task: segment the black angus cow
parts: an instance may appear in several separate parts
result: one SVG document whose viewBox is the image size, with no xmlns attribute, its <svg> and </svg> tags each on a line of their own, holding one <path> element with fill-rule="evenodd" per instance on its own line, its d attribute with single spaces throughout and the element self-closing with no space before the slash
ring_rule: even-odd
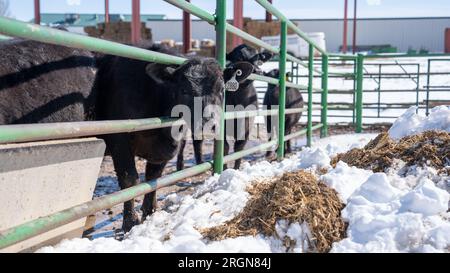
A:
<svg viewBox="0 0 450 273">
<path fill-rule="evenodd" d="M 223 72 L 215 59 L 209 58 L 191 58 L 180 66 L 152 63 L 115 56 L 105 56 L 100 62 L 100 67 L 98 75 L 99 101 L 97 115 L 100 120 L 134 119 L 167 116 L 171 116 L 171 112 L 174 106 L 185 105 L 194 113 L 194 98 L 200 98 L 202 102 L 202 109 L 209 105 L 222 106 L 225 81 L 231 78 L 237 70 L 241 71 L 240 76 L 235 80 L 242 81 L 249 76 L 253 68 L 249 63 L 239 63 Z M 157 129 L 127 134 L 112 134 L 104 137 L 108 151 L 111 155 L 120 186 L 123 189 L 136 185 L 139 181 L 138 175 L 135 164 L 135 155 L 147 160 L 145 174 L 146 181 L 160 177 L 167 163 L 178 151 L 180 141 L 172 137 L 172 128 Z M 134 210 L 134 200 L 124 202 L 124 211 L 123 230 L 128 231 L 134 225 L 140 222 Z M 143 220 L 156 209 L 156 192 L 152 192 L 144 197 L 142 208 Z M 168 53 L 163 48 L 153 46 L 151 50 Z M 210 122 L 212 118 L 203 118 L 197 122 L 203 123 Z M 193 128 L 199 124 L 192 124 Z"/>
<path fill-rule="evenodd" d="M 224 77 L 229 78 L 239 69 L 242 73 L 236 80 L 241 81 L 251 73 L 251 65 L 242 63 L 228 69 L 223 73 L 215 60 L 206 58 L 194 58 L 179 66 L 157 64 L 106 55 L 92 53 L 88 51 L 18 39 L 0 43 L 0 124 L 13 124 L 118 119 L 132 119 L 157 117 L 170 115 L 172 107 L 179 103 L 191 106 L 194 97 L 200 96 L 205 104 L 221 104 L 223 100 Z M 111 153 L 121 188 L 127 188 L 139 182 L 134 160 L 134 154 L 147 159 L 146 178 L 153 179 L 160 175 L 165 164 L 177 152 L 178 142 L 172 139 L 170 128 L 133 133 L 101 136 L 105 139 L 108 152 Z M 124 217 L 123 227 L 126 232 L 135 224 L 139 222 L 133 209 L 133 201 L 124 203 Z M 146 196 L 143 207 L 145 218 L 154 209 L 155 193 Z M 160 48 L 153 47 L 149 49 L 164 51 Z"/>
<path fill-rule="evenodd" d="M 295 108 L 302 108 L 304 104 L 303 98 L 299 90 L 295 88 L 288 87 L 286 88 L 285 107 L 286 109 Z M 268 88 L 266 93 L 264 97 L 263 104 L 269 111 L 275 105 L 278 110 L 279 100 L 279 87 L 272 84 L 268 84 Z M 291 133 L 292 129 L 297 123 L 301 117 L 302 113 L 289 114 L 286 114 L 285 119 L 285 135 Z M 266 117 L 266 125 L 267 131 L 269 138 L 269 142 L 271 138 L 273 130 L 277 130 L 272 122 L 270 117 Z M 266 76 L 275 78 L 279 78 L 279 69 L 274 69 L 269 72 L 263 74 Z M 286 142 L 286 152 L 290 154 L 292 150 L 290 140 Z M 273 157 L 273 151 L 268 151 L 266 155 L 268 157 Z M 286 73 L 286 78 L 289 79 L 291 73 Z"/>
<path fill-rule="evenodd" d="M 258 53 L 257 50 L 249 46 L 241 44 L 226 55 L 227 62 L 229 66 L 237 63 L 244 62 L 250 63 L 253 67 L 253 73 L 262 74 L 259 66 L 272 58 L 273 54 L 265 51 Z M 225 96 L 225 105 L 234 108 L 242 107 L 243 108 L 253 105 L 256 111 L 258 107 L 257 93 L 252 80 L 247 79 L 239 84 L 238 90 L 233 92 L 227 92 Z M 247 118 L 243 119 L 228 120 L 225 124 L 225 132 L 235 140 L 234 145 L 234 150 L 235 152 L 243 150 L 245 145 L 248 140 L 253 118 Z M 202 146 L 203 140 L 199 139 L 193 139 L 194 154 L 197 165 L 203 163 L 202 154 Z M 177 170 L 183 169 L 184 165 L 183 151 L 186 143 L 183 139 L 179 152 L 177 160 Z M 227 141 L 224 141 L 224 153 L 226 156 L 229 152 L 229 145 Z M 235 161 L 234 169 L 239 169 L 241 161 L 241 158 Z M 227 128 L 231 128 L 231 125 L 233 130 L 227 130 Z"/>
<path fill-rule="evenodd" d="M 11 39 L 0 44 L 0 124 L 16 124 L 75 121 L 95 120 L 95 106 L 97 94 L 95 80 L 97 71 L 95 55 L 89 51 L 19 39 Z"/>
</svg>

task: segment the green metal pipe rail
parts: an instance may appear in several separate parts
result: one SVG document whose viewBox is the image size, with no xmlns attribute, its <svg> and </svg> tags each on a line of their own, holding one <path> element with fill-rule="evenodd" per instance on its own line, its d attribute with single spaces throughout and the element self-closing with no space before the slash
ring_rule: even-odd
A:
<svg viewBox="0 0 450 273">
<path fill-rule="evenodd" d="M 170 185 L 179 180 L 205 172 L 213 167 L 215 173 L 220 173 L 225 163 L 278 146 L 277 156 L 280 161 L 284 155 L 284 142 L 306 134 L 308 146 L 312 145 L 312 132 L 321 128 L 321 136 L 328 135 L 327 128 L 328 58 L 355 59 L 356 56 L 329 54 L 315 43 L 291 21 L 266 0 L 255 0 L 264 8 L 281 21 L 280 49 L 263 42 L 226 22 L 226 0 L 216 0 L 216 11 L 214 16 L 184 0 L 163 0 L 186 11 L 215 26 L 216 30 L 217 60 L 222 69 L 225 67 L 226 35 L 227 31 L 272 52 L 280 55 L 279 66 L 281 76 L 277 79 L 252 74 L 250 79 L 276 84 L 280 86 L 280 104 L 278 109 L 272 110 L 245 111 L 221 113 L 220 132 L 224 136 L 223 126 L 226 119 L 233 119 L 260 115 L 264 116 L 279 115 L 279 125 L 278 139 L 223 157 L 223 139 L 215 142 L 214 160 L 137 185 L 117 192 L 23 224 L 0 232 L 0 249 L 38 235 L 96 212 Z M 0 125 L 0 143 L 28 141 L 97 135 L 124 132 L 132 132 L 180 125 L 185 124 L 181 119 L 163 117 L 135 120 L 100 121 L 19 125 Z M 186 59 L 108 41 L 80 35 L 6 18 L 0 16 L 0 33 L 10 36 L 24 38 L 64 46 L 83 49 L 150 62 L 169 64 L 182 64 Z M 309 57 L 307 63 L 287 53 L 287 33 L 288 27 L 309 44 Z M 301 85 L 286 81 L 285 75 L 287 59 L 309 69 L 308 86 Z M 308 111 L 307 129 L 284 136 L 284 115 Z M 292 87 L 308 91 L 308 107 L 293 109 L 285 109 L 285 97 L 286 87 Z M 315 49 L 322 54 L 322 65 L 321 70 L 314 67 L 314 53 Z M 312 110 L 321 110 L 321 123 L 312 126 Z M 313 107 L 312 100 L 313 92 L 321 92 L 321 106 Z M 312 84 L 315 71 L 322 77 L 321 88 L 314 88 Z M 362 99 L 362 80 L 358 86 Z"/>
<path fill-rule="evenodd" d="M 25 142 L 55 139 L 60 139 L 117 133 L 127 133 L 139 131 L 183 125 L 184 121 L 180 119 L 167 117 L 155 118 L 128 120 L 100 121 L 72 122 L 47 123 L 37 124 L 28 124 L 6 125 L 0 126 L 0 144 L 8 143 Z"/>
<path fill-rule="evenodd" d="M 396 53 L 394 54 L 377 54 L 367 55 L 363 57 L 366 59 L 374 59 L 393 58 L 408 58 L 427 57 L 450 57 L 450 54 L 448 53 L 436 53 L 416 54 L 400 53 Z"/>
<path fill-rule="evenodd" d="M 64 46 L 74 48 L 84 49 L 114 55 L 140 60 L 150 62 L 154 62 L 166 64 L 181 64 L 187 59 L 151 51 L 122 44 L 96 38 L 73 34 L 69 32 L 47 27 L 44 27 L 30 23 L 23 22 L 0 16 L 0 32 L 5 35 L 29 39 L 41 42 Z"/>
<path fill-rule="evenodd" d="M 184 125 L 184 120 L 170 117 L 162 117 L 160 118 L 154 118 L 130 120 L 94 121 L 76 122 L 65 122 L 51 123 L 6 125 L 0 126 L 0 144 L 26 142 L 45 140 L 65 139 L 69 138 L 118 133 L 128 133 L 146 130 L 170 127 Z M 263 116 L 271 116 L 278 115 L 278 108 L 271 110 L 237 111 L 225 113 L 225 120 Z M 307 111 L 307 107 L 302 108 L 293 108 L 284 110 L 286 115 L 298 113 Z M 323 106 L 315 106 L 312 110 L 321 110 Z"/>
</svg>

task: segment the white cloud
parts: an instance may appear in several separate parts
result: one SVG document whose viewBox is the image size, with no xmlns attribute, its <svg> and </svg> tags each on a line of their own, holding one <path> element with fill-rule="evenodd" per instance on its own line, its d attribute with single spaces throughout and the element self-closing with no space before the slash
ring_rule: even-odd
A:
<svg viewBox="0 0 450 273">
<path fill-rule="evenodd" d="M 77 5 L 76 6 L 82 5 L 81 4 L 81 0 L 66 0 L 67 4 L 71 6 Z"/>
<path fill-rule="evenodd" d="M 371 6 L 377 6 L 381 5 L 381 0 L 366 0 L 367 4 Z"/>
</svg>

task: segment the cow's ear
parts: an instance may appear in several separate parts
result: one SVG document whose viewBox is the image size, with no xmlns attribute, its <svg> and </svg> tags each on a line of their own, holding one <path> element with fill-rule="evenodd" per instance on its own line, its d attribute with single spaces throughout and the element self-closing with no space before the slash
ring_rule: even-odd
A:
<svg viewBox="0 0 450 273">
<path fill-rule="evenodd" d="M 272 52 L 266 51 L 262 51 L 264 52 L 259 53 L 259 60 L 263 62 L 267 62 L 268 61 L 272 58 L 274 54 Z"/>
<path fill-rule="evenodd" d="M 276 69 L 274 69 L 270 71 L 265 73 L 266 76 L 274 78 L 278 78 L 277 73 L 278 75 L 278 70 Z"/>
<path fill-rule="evenodd" d="M 174 67 L 162 64 L 155 63 L 151 63 L 146 66 L 146 74 L 151 78 L 157 83 L 159 84 L 163 84 L 166 82 L 171 80 L 176 70 Z"/>
<path fill-rule="evenodd" d="M 291 73 L 289 72 L 288 71 L 285 75 L 285 77 L 286 81 L 290 81 L 291 77 Z"/>
<path fill-rule="evenodd" d="M 234 80 L 233 79 L 240 83 L 244 81 L 252 74 L 254 69 L 253 65 L 247 62 L 238 62 L 231 65 L 225 69 L 224 74 L 224 79 L 226 83 L 230 80 Z"/>
</svg>

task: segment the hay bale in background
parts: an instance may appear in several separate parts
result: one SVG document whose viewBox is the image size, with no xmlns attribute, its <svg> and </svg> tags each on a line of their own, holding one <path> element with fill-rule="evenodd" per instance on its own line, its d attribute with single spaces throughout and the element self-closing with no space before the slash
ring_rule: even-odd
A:
<svg viewBox="0 0 450 273">
<path fill-rule="evenodd" d="M 249 34 L 259 39 L 264 36 L 271 36 L 280 35 L 280 22 L 276 21 L 268 22 L 257 20 L 252 20 L 251 18 L 245 17 L 243 25 L 243 30 Z M 227 52 L 233 51 L 232 42 L 232 33 L 227 36 Z M 255 48 L 259 49 L 259 46 L 246 41 L 242 41 L 246 44 Z M 294 34 L 294 30 L 288 29 L 288 34 Z M 231 23 L 233 22 L 228 22 Z"/>
<path fill-rule="evenodd" d="M 127 44 L 131 44 L 131 22 L 118 21 L 118 22 L 103 23 L 99 23 L 96 27 L 90 26 L 85 27 L 84 30 L 89 36 L 108 40 Z M 146 28 L 144 21 L 141 24 L 141 36 L 143 41 L 152 41 L 152 33 L 150 28 Z"/>
</svg>

